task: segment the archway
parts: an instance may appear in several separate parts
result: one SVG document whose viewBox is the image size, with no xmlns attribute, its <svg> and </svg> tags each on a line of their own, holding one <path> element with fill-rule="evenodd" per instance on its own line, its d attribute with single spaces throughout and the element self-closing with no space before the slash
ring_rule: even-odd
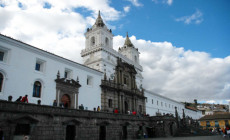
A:
<svg viewBox="0 0 230 140">
<path fill-rule="evenodd" d="M 142 107 L 143 106 L 139 105 L 139 113 L 142 113 Z"/>
<path fill-rule="evenodd" d="M 99 140 L 106 140 L 106 126 L 102 125 L 104 126 L 100 126 L 99 129 Z"/>
<path fill-rule="evenodd" d="M 75 140 L 76 130 L 76 129 L 75 125 L 67 125 L 66 130 L 66 140 Z"/>
<path fill-rule="evenodd" d="M 123 139 L 127 139 L 127 134 L 128 130 L 127 132 L 127 126 L 123 126 L 122 128 L 123 134 Z"/>
<path fill-rule="evenodd" d="M 128 102 L 126 100 L 125 102 L 125 114 L 127 114 L 129 110 Z"/>
<path fill-rule="evenodd" d="M 69 95 L 65 94 L 64 94 L 61 99 L 61 103 L 63 104 L 65 108 L 69 108 L 70 106 L 71 101 Z"/>
</svg>

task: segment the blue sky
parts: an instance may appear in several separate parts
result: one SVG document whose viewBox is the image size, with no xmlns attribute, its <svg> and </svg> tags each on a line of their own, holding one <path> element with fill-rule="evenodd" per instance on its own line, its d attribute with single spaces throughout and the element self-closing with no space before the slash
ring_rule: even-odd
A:
<svg viewBox="0 0 230 140">
<path fill-rule="evenodd" d="M 194 51 L 204 51 L 209 53 L 213 57 L 220 57 L 222 58 L 228 56 L 230 52 L 230 7 L 230 0 L 220 0 L 222 1 L 214 0 L 205 1 L 203 0 L 174 0 L 171 5 L 166 4 L 159 0 L 157 3 L 150 0 L 143 0 L 138 2 L 142 4 L 141 6 L 134 6 L 128 1 L 121 0 L 119 1 L 111 1 L 111 6 L 112 6 L 121 11 L 123 7 L 127 5 L 131 7 L 129 13 L 119 20 L 115 22 L 111 22 L 111 24 L 117 26 L 116 30 L 114 30 L 114 34 L 125 34 L 126 31 L 130 32 L 130 34 L 134 34 L 138 39 L 142 39 L 154 41 L 158 42 L 167 41 L 172 42 L 175 46 L 179 47 L 183 46 L 186 50 L 190 49 Z M 193 20 L 191 23 L 187 24 L 181 21 L 179 22 L 175 19 L 186 16 L 190 16 L 198 11 L 201 13 L 200 20 L 203 20 L 197 25 Z M 119 26 L 123 26 L 120 29 Z"/>
<path fill-rule="evenodd" d="M 31 1 L 25 0 L 0 0 L 0 32 L 5 35 L 18 39 L 24 42 L 82 64 L 81 52 L 85 47 L 85 35 L 86 29 L 92 27 L 97 17 L 99 9 L 101 11 L 102 17 L 108 28 L 112 28 L 114 36 L 113 41 L 113 48 L 116 50 L 124 44 L 126 32 L 129 32 L 130 39 L 135 46 L 140 52 L 140 62 L 143 67 L 143 87 L 154 92 L 178 101 L 192 102 L 196 98 L 198 102 L 221 103 L 227 103 L 230 99 L 230 24 L 230 0 L 60 0 L 56 1 L 52 0 L 35 0 Z"/>
</svg>

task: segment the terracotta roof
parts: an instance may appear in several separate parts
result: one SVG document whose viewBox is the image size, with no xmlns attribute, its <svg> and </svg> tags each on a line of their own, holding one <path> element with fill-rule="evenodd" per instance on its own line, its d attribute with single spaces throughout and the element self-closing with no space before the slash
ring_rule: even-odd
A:
<svg viewBox="0 0 230 140">
<path fill-rule="evenodd" d="M 195 107 L 187 106 L 185 108 L 195 111 L 197 111 L 197 109 Z"/>
<path fill-rule="evenodd" d="M 208 115 L 207 115 L 199 119 L 200 120 L 214 120 L 225 119 L 229 119 L 230 121 L 230 113 L 224 113 L 226 114 L 221 113 L 223 114 L 218 113 L 220 114 Z"/>
</svg>

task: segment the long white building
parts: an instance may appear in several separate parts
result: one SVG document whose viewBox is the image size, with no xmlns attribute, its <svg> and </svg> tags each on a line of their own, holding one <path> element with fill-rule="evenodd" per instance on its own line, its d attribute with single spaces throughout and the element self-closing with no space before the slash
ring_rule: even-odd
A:
<svg viewBox="0 0 230 140">
<path fill-rule="evenodd" d="M 157 114 L 162 114 L 160 115 L 169 114 L 173 114 L 175 117 L 175 106 L 180 117 L 181 119 L 183 116 L 183 109 L 186 117 L 187 116 L 194 118 L 192 119 L 198 119 L 202 117 L 202 112 L 197 110 L 198 111 L 196 111 L 186 108 L 184 104 L 182 103 L 171 99 L 160 95 L 150 91 L 146 90 L 145 89 L 146 105 L 146 113 L 150 115 L 150 116 L 154 116 Z"/>
</svg>

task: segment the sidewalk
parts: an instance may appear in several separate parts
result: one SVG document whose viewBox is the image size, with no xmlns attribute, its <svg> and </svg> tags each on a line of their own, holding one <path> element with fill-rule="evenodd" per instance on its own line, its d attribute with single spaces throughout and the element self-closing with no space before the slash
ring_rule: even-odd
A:
<svg viewBox="0 0 230 140">
<path fill-rule="evenodd" d="M 230 138 L 222 138 L 224 137 L 220 135 L 216 135 L 214 136 L 200 136 L 186 137 L 174 137 L 160 138 L 153 138 L 141 139 L 144 140 L 230 140 Z"/>
</svg>

